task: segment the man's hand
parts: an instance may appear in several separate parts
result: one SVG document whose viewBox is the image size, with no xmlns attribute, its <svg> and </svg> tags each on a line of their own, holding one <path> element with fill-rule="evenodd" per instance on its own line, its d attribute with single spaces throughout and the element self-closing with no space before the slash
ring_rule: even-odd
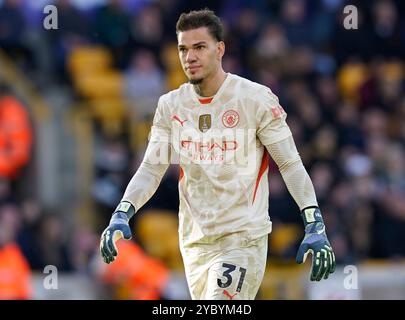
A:
<svg viewBox="0 0 405 320">
<path fill-rule="evenodd" d="M 305 236 L 298 250 L 296 258 L 296 262 L 300 264 L 305 262 L 307 256 L 310 252 L 312 255 L 312 267 L 310 281 L 320 281 L 322 278 L 327 279 L 331 273 L 335 272 L 336 262 L 334 253 L 325 232 L 325 227 L 319 208 L 313 207 L 304 209 L 302 215 L 305 227 Z"/>
<path fill-rule="evenodd" d="M 103 232 L 101 238 L 100 247 L 100 251 L 105 263 L 109 264 L 109 263 L 113 262 L 118 254 L 118 250 L 116 246 L 115 242 L 121 238 L 128 240 L 130 240 L 132 237 L 131 231 L 128 223 L 129 219 L 132 215 L 128 216 L 128 213 L 130 208 L 130 204 L 126 203 L 120 203 L 113 215 L 110 221 L 109 225 Z"/>
</svg>

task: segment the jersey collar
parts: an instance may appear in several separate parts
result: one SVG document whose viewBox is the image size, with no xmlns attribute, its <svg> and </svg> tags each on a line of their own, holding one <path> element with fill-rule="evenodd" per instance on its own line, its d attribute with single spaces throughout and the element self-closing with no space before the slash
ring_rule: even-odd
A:
<svg viewBox="0 0 405 320">
<path fill-rule="evenodd" d="M 228 72 L 226 77 L 224 81 L 215 95 L 211 97 L 203 97 L 198 95 L 195 91 L 193 85 L 190 84 L 190 88 L 192 92 L 193 98 L 194 101 L 199 105 L 206 105 L 211 104 L 218 100 L 229 83 L 233 75 L 232 74 Z"/>
</svg>

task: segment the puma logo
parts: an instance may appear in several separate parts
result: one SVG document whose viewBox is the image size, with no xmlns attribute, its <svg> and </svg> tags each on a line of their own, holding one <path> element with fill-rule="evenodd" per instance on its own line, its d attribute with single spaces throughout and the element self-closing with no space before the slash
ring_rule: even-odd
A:
<svg viewBox="0 0 405 320">
<path fill-rule="evenodd" d="M 325 233 L 325 227 L 324 225 L 321 229 L 316 231 L 318 233 L 316 234 L 321 234 Z"/>
<path fill-rule="evenodd" d="M 230 299 L 230 300 L 234 300 L 232 299 L 238 294 L 236 293 L 232 295 L 226 290 L 224 289 L 223 291 L 224 295 L 228 296 Z"/>
<path fill-rule="evenodd" d="M 173 120 L 177 120 L 181 125 L 182 126 L 184 125 L 182 124 L 188 120 L 186 119 L 182 121 L 177 115 L 174 115 L 170 118 Z"/>
</svg>

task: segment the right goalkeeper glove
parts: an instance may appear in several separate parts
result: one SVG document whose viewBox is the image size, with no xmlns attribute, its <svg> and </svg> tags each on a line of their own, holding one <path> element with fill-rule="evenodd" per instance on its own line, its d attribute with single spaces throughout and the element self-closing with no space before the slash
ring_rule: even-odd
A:
<svg viewBox="0 0 405 320">
<path fill-rule="evenodd" d="M 331 273 L 335 271 L 336 264 L 335 255 L 325 232 L 325 227 L 319 207 L 308 207 L 301 212 L 305 227 L 305 236 L 298 250 L 296 258 L 297 263 L 301 264 L 305 261 L 308 254 L 312 252 L 312 267 L 310 281 L 320 281 L 322 278 L 327 279 Z"/>
<path fill-rule="evenodd" d="M 126 201 L 122 201 L 117 207 L 110 221 L 109 225 L 103 232 L 101 237 L 100 248 L 101 255 L 103 258 L 104 262 L 108 264 L 114 261 L 118 254 L 118 250 L 116 246 L 115 242 L 121 238 L 128 240 L 130 240 L 132 237 L 131 231 L 128 222 L 135 212 L 134 206 L 130 203 Z"/>
</svg>

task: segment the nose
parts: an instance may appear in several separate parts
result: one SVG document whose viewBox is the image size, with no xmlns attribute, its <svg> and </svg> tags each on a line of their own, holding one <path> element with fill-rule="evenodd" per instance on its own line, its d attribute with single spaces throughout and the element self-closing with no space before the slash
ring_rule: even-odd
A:
<svg viewBox="0 0 405 320">
<path fill-rule="evenodd" d="M 191 49 L 187 51 L 186 58 L 186 62 L 192 62 L 196 60 L 196 56 L 193 49 Z"/>
</svg>

